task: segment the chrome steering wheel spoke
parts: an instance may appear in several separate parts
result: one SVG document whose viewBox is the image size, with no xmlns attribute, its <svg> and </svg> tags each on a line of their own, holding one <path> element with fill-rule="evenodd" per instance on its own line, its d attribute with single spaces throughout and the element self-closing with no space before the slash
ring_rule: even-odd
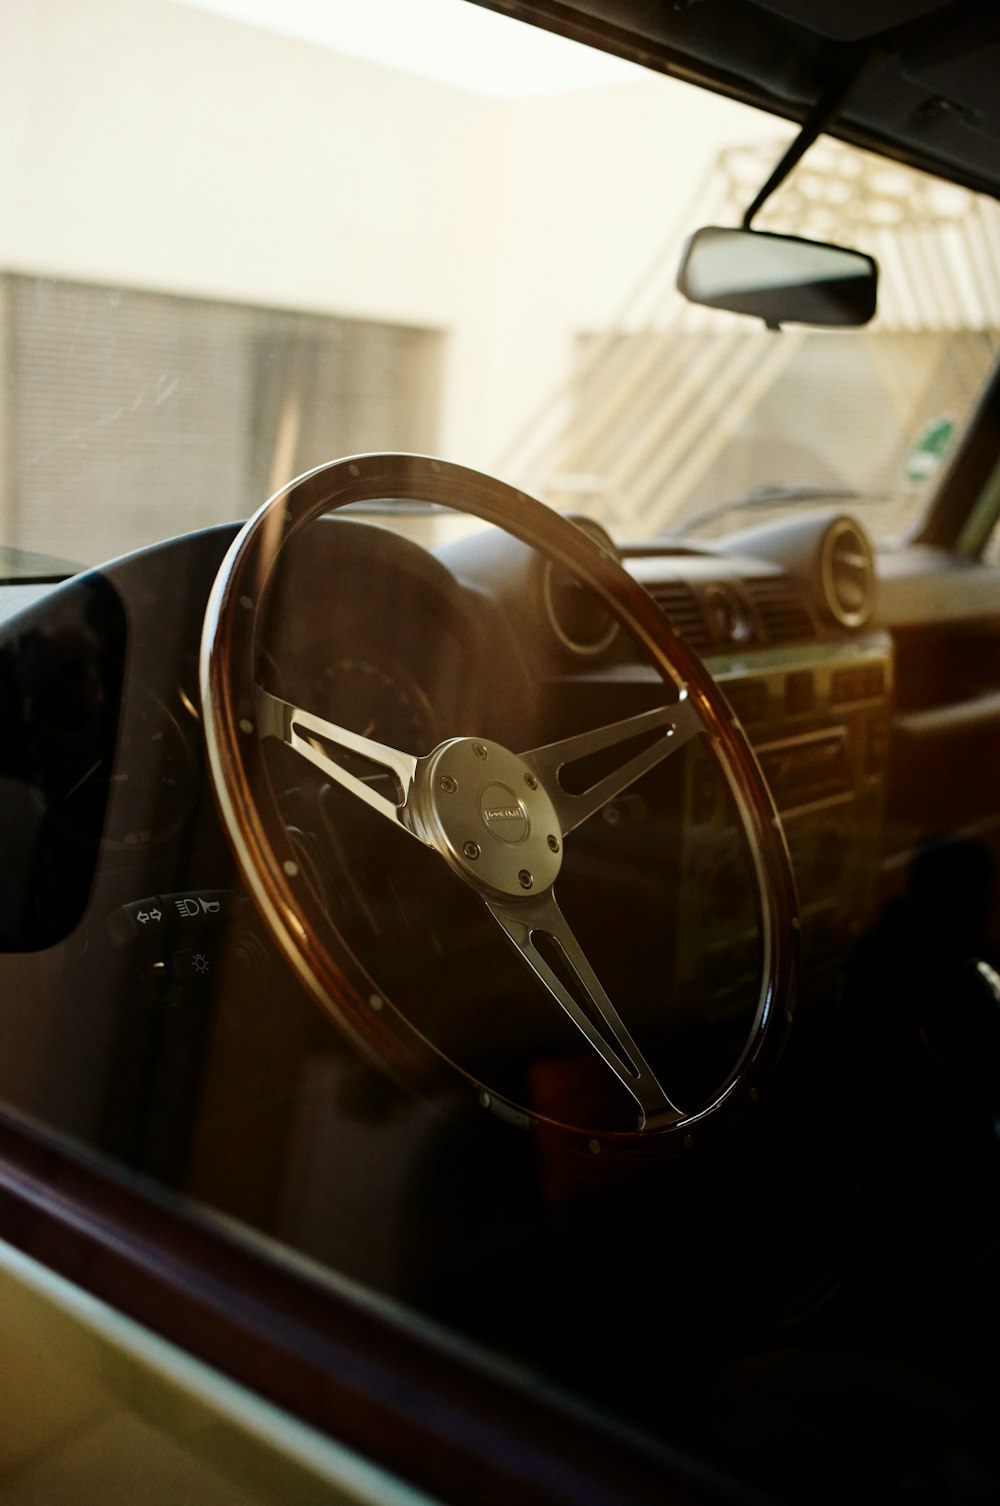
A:
<svg viewBox="0 0 1000 1506">
<path fill-rule="evenodd" d="M 556 812 L 564 837 L 647 772 L 705 729 L 702 719 L 689 700 L 682 700 L 542 746 L 520 755 L 522 761 L 545 787 Z M 560 775 L 563 769 L 590 755 L 627 744 L 640 737 L 658 731 L 662 734 L 642 750 L 628 757 L 615 769 L 578 794 L 569 793 L 561 784 Z"/>
<path fill-rule="evenodd" d="M 417 758 L 331 722 L 275 696 L 258 685 L 256 689 L 257 726 L 260 736 L 277 738 L 379 814 L 416 835 L 406 816 L 419 762 Z M 322 748 L 320 740 L 344 752 L 362 757 L 378 768 L 391 774 L 396 783 L 398 798 L 394 803 L 364 779 L 352 773 Z"/>
<path fill-rule="evenodd" d="M 521 899 L 487 898 L 486 905 L 529 966 L 607 1066 L 619 1078 L 638 1105 L 640 1130 L 663 1125 L 682 1118 L 682 1110 L 671 1101 L 609 998 L 558 905 L 554 893 L 550 891 Z"/>
<path fill-rule="evenodd" d="M 684 700 L 516 756 L 493 744 L 463 739 L 449 739 L 426 758 L 418 758 L 343 727 L 256 686 L 257 724 L 261 737 L 274 736 L 368 806 L 436 850 L 480 896 L 529 967 L 637 1103 L 640 1129 L 674 1121 L 683 1112 L 671 1101 L 619 1015 L 557 904 L 551 885 L 559 866 L 558 847 L 543 846 L 533 826 L 557 826 L 563 836 L 702 729 L 702 723 Z M 464 771 L 480 767 L 488 796 L 517 800 L 512 788 L 496 782 L 498 764 L 514 784 L 516 768 L 526 773 L 536 818 L 546 809 L 549 817 L 534 821 L 521 802 L 498 811 L 480 798 L 464 807 L 469 822 L 481 817 L 482 841 L 462 844 L 474 857 L 460 853 L 445 812 L 455 802 L 436 793 L 440 789 L 454 795 L 469 784 Z M 567 793 L 559 783 L 560 769 L 588 755 L 621 746 L 649 733 L 660 733 L 652 744 L 629 757 L 579 796 Z M 340 762 L 329 749 L 364 759 L 395 780 L 397 799 L 393 801 Z M 549 869 L 532 895 L 519 893 L 518 864 L 530 861 L 536 873 L 547 864 Z M 509 825 L 523 819 L 525 837 L 510 846 L 510 835 L 489 829 L 498 815 Z M 505 885 L 489 861 L 490 848 L 497 847 L 512 869 Z M 453 767 L 461 778 L 442 771 Z"/>
</svg>

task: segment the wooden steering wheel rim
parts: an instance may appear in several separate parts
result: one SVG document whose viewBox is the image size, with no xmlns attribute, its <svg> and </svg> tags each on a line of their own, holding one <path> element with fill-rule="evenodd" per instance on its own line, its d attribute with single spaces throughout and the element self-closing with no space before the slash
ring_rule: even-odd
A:
<svg viewBox="0 0 1000 1506">
<path fill-rule="evenodd" d="M 430 457 L 388 453 L 351 456 L 306 472 L 270 498 L 242 528 L 221 565 L 207 606 L 201 652 L 201 695 L 209 771 L 218 808 L 244 881 L 272 936 L 307 990 L 363 1052 L 421 1091 L 454 1093 L 457 1080 L 473 1090 L 479 1103 L 529 1119 L 549 1144 L 572 1154 L 631 1162 L 694 1146 L 710 1128 L 726 1122 L 735 1108 L 757 1099 L 781 1049 L 793 1011 L 798 926 L 795 888 L 781 823 L 766 783 L 738 721 L 701 661 L 675 633 L 647 593 L 573 524 L 522 492 L 483 473 Z M 763 944 L 762 974 L 756 1015 L 740 1060 L 711 1102 L 669 1124 L 610 1133 L 544 1119 L 502 1099 L 450 1062 L 409 1023 L 350 952 L 304 875 L 269 786 L 256 720 L 256 636 L 261 607 L 287 543 L 318 516 L 346 505 L 389 498 L 441 504 L 498 525 L 577 575 L 641 644 L 660 675 L 692 699 L 732 794 L 755 870 Z"/>
</svg>

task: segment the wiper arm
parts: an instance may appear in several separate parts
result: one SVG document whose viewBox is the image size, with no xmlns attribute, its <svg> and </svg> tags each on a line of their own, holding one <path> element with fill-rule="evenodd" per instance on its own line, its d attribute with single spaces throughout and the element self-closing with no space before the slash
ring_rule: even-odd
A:
<svg viewBox="0 0 1000 1506">
<path fill-rule="evenodd" d="M 686 536 L 699 527 L 729 513 L 769 505 L 793 505 L 820 500 L 838 501 L 859 499 L 863 494 L 851 488 L 835 488 L 812 483 L 763 483 L 729 500 L 698 513 L 663 536 L 668 539 L 678 539 Z"/>
</svg>

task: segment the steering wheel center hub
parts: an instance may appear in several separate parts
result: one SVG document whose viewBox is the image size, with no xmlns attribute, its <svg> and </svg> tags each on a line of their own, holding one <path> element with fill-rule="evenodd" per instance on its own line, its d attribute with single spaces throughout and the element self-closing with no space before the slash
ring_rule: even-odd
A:
<svg viewBox="0 0 1000 1506">
<path fill-rule="evenodd" d="M 485 739 L 452 738 L 435 749 L 421 769 L 415 806 L 422 834 L 466 881 L 483 891 L 510 896 L 539 893 L 552 885 L 560 870 L 562 847 L 560 825 L 552 800 L 527 762 L 501 745 Z"/>
</svg>

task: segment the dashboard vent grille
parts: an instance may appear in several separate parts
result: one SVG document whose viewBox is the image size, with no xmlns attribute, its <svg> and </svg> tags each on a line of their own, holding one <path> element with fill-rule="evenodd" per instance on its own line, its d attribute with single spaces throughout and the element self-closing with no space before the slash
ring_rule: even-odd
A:
<svg viewBox="0 0 1000 1506">
<path fill-rule="evenodd" d="M 653 582 L 647 588 L 654 601 L 667 617 L 675 631 L 689 646 L 698 651 L 706 651 L 710 646 L 710 637 L 707 624 L 700 604 L 693 591 L 684 582 Z"/>
<path fill-rule="evenodd" d="M 795 584 L 789 576 L 782 574 L 773 576 L 748 578 L 743 583 L 753 604 L 766 641 L 781 643 L 813 639 L 817 635 L 813 619 Z"/>
</svg>

